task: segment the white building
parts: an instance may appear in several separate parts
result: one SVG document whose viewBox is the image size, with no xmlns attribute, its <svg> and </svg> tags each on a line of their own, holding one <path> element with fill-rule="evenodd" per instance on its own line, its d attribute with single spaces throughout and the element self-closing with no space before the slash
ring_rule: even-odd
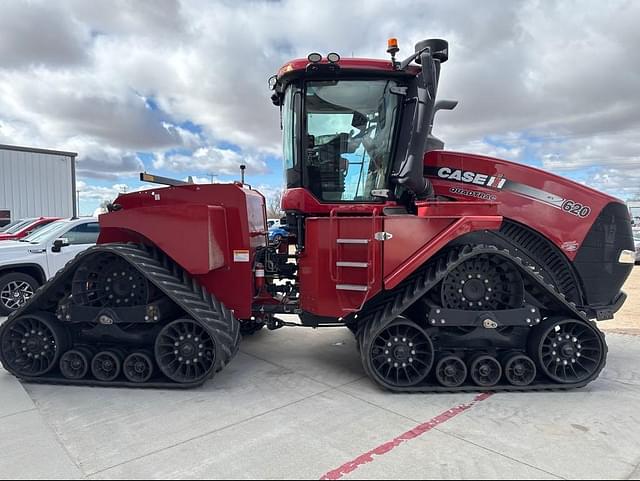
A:
<svg viewBox="0 0 640 481">
<path fill-rule="evenodd" d="M 69 217 L 77 215 L 75 167 L 76 153 L 34 148 L 5 145 L 0 144 L 0 225 L 6 222 L 7 218 L 13 220 L 28 217 L 50 216 Z"/>
</svg>

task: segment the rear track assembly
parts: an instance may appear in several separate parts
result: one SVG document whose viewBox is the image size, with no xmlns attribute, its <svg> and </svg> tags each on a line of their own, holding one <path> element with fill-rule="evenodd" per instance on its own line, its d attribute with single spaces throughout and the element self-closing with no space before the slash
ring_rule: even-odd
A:
<svg viewBox="0 0 640 481">
<path fill-rule="evenodd" d="M 82 385 L 177 388 L 197 387 L 225 367 L 237 352 L 240 339 L 240 325 L 231 312 L 168 257 L 155 248 L 130 244 L 107 244 L 93 247 L 76 257 L 49 282 L 37 291 L 30 302 L 12 314 L 6 323 L 0 327 L 0 361 L 9 372 L 26 381 Z"/>
</svg>

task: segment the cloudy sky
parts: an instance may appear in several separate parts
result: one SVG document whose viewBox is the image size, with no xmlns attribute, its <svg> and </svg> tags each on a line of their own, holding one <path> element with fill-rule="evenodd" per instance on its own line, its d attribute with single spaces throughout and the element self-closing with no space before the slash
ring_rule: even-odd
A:
<svg viewBox="0 0 640 481">
<path fill-rule="evenodd" d="M 401 56 L 411 53 L 416 41 L 434 36 L 450 40 L 450 61 L 444 66 L 439 97 L 460 100 L 457 110 L 440 114 L 435 131 L 447 142 L 447 148 L 483 153 L 538 166 L 625 198 L 640 195 L 640 1 L 453 1 L 333 0 L 313 1 L 116 0 L 110 1 L 64 0 L 52 1 L 3 0 L 0 21 L 0 143 L 77 151 L 82 213 L 90 213 L 104 199 L 111 199 L 118 190 L 137 188 L 136 175 L 142 170 L 183 179 L 190 175 L 202 180 L 236 180 L 239 163 L 248 164 L 248 181 L 272 193 L 281 183 L 279 112 L 270 102 L 266 79 L 288 60 L 314 51 L 360 57 L 386 57 L 386 39 L 393 35 L 400 40 Z"/>
</svg>

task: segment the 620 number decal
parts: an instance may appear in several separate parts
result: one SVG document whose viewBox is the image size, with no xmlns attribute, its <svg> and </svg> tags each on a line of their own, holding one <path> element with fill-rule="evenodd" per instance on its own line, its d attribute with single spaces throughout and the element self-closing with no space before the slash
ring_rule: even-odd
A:
<svg viewBox="0 0 640 481">
<path fill-rule="evenodd" d="M 586 218 L 591 212 L 591 208 L 589 207 L 571 200 L 565 200 L 562 205 L 562 210 L 573 215 L 583 218 Z"/>
</svg>

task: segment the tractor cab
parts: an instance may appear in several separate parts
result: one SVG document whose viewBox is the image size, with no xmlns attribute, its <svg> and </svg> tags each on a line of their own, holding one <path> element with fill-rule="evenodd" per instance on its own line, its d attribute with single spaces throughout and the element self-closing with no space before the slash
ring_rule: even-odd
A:
<svg viewBox="0 0 640 481">
<path fill-rule="evenodd" d="M 425 150 L 434 139 L 429 137 L 436 107 L 435 99 L 441 63 L 447 60 L 448 43 L 442 40 L 426 40 L 416 45 L 416 53 L 401 63 L 396 61 L 397 43 L 392 38 L 388 51 L 392 56 L 391 61 L 364 59 L 340 59 L 338 54 L 333 53 L 324 58 L 319 54 L 310 54 L 307 59 L 294 60 L 284 66 L 270 81 L 274 93 L 271 100 L 281 108 L 284 166 L 287 190 L 284 201 L 293 211 L 306 212 L 300 203 L 343 204 L 383 203 L 400 198 L 409 191 L 414 198 L 427 198 L 433 194 L 430 185 L 423 175 L 422 161 Z"/>
</svg>

